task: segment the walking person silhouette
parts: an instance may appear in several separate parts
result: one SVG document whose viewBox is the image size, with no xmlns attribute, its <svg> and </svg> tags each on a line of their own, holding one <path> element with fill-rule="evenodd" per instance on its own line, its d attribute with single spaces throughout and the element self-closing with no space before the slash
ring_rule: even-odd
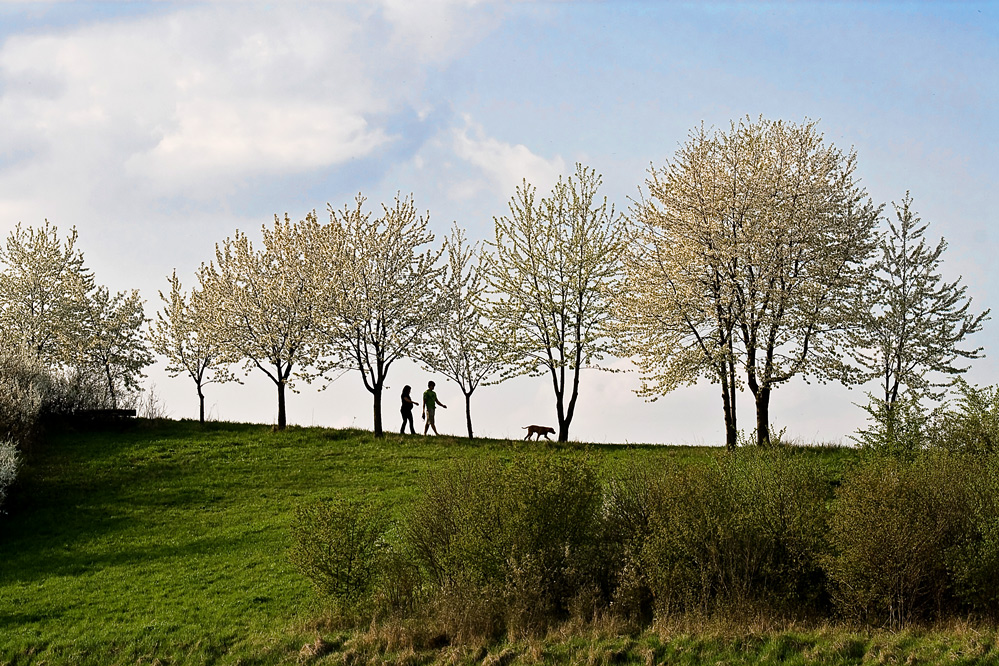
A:
<svg viewBox="0 0 999 666">
<path fill-rule="evenodd" d="M 439 400 L 434 390 L 435 385 L 435 381 L 428 381 L 428 388 L 423 394 L 423 417 L 426 421 L 424 431 L 424 435 L 428 434 L 428 429 L 433 428 L 435 435 L 439 434 L 436 428 L 435 421 L 435 414 L 436 406 L 439 405 L 444 408 L 448 407 Z"/>
<path fill-rule="evenodd" d="M 413 407 L 418 404 L 412 399 L 410 394 L 411 390 L 411 386 L 405 385 L 402 391 L 401 397 L 402 405 L 401 403 L 402 426 L 399 434 L 405 434 L 406 426 L 408 421 L 411 434 L 416 434 L 414 425 L 413 414 Z"/>
</svg>

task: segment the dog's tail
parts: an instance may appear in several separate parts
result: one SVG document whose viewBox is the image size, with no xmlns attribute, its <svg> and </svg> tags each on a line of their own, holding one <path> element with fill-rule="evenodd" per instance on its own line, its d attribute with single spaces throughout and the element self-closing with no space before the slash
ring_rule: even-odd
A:
<svg viewBox="0 0 999 666">
<path fill-rule="evenodd" d="M 529 426 L 524 426 L 526 427 L 522 427 L 522 429 L 528 429 L 531 427 Z"/>
</svg>

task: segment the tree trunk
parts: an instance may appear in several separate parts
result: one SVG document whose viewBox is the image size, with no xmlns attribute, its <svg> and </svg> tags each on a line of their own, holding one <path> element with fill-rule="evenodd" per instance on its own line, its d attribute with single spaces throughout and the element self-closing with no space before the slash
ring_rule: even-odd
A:
<svg viewBox="0 0 999 666">
<path fill-rule="evenodd" d="M 576 367 L 573 371 L 573 382 L 572 391 L 567 409 L 565 415 L 564 433 L 560 428 L 560 437 L 559 441 L 564 442 L 568 442 L 568 435 L 569 427 L 573 418 L 575 405 L 578 397 L 579 375 L 579 367 L 578 362 Z"/>
<path fill-rule="evenodd" d="M 373 398 L 374 433 L 376 437 L 380 438 L 384 437 L 382 417 L 382 388 L 381 384 L 377 384 L 372 392 Z"/>
<path fill-rule="evenodd" d="M 105 375 L 108 382 L 109 391 L 109 395 L 111 399 L 111 409 L 118 409 L 117 397 L 114 385 L 114 383 L 109 364 L 105 362 L 104 366 L 105 368 Z"/>
<path fill-rule="evenodd" d="M 278 419 L 277 428 L 282 431 L 286 426 L 286 412 L 285 389 L 285 384 L 284 380 L 276 381 L 278 396 Z"/>
<path fill-rule="evenodd" d="M 556 407 L 558 423 L 558 442 L 564 442 L 568 441 L 568 431 L 569 423 L 566 418 L 564 402 L 565 380 L 565 375 L 564 364 L 558 370 L 551 364 L 549 368 L 551 372 L 554 391 L 556 399 Z"/>
<path fill-rule="evenodd" d="M 757 444 L 761 447 L 766 447 L 770 445 L 769 416 L 769 401 L 771 392 L 770 388 L 763 386 L 758 389 L 755 396 L 756 400 L 757 422 Z"/>
<path fill-rule="evenodd" d="M 465 395 L 465 407 L 467 431 L 469 440 L 473 438 L 473 430 L 471 416 L 470 406 L 471 392 L 463 394 Z"/>
<path fill-rule="evenodd" d="M 204 425 L 205 421 L 205 397 L 202 390 L 200 385 L 198 385 L 199 409 L 199 414 L 200 424 Z"/>
<path fill-rule="evenodd" d="M 565 417 L 563 397 L 560 393 L 556 397 L 556 401 L 558 425 L 558 436 L 557 441 L 562 442 L 568 442 L 568 435 L 569 423 Z"/>
<path fill-rule="evenodd" d="M 736 409 L 734 385 L 734 378 L 729 371 L 729 364 L 726 364 L 721 370 L 721 378 L 723 405 L 726 434 L 726 450 L 732 451 L 736 450 L 738 434 L 736 422 Z"/>
</svg>

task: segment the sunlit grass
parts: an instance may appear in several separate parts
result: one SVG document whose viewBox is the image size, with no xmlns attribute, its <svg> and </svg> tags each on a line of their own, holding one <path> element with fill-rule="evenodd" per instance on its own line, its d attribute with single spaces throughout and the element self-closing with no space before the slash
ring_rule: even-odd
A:
<svg viewBox="0 0 999 666">
<path fill-rule="evenodd" d="M 365 431 L 291 428 L 278 433 L 265 426 L 210 423 L 137 421 L 114 432 L 59 432 L 30 459 L 0 521 L 0 664 L 249 664 L 298 663 L 303 646 L 319 644 L 323 655 L 310 661 L 321 663 L 535 663 L 818 664 L 907 663 L 907 655 L 918 655 L 917 663 L 985 663 L 996 660 L 996 634 L 965 626 L 896 634 L 831 627 L 783 627 L 711 624 L 638 630 L 612 624 L 560 627 L 545 637 L 503 644 L 432 646 L 420 642 L 418 627 L 391 623 L 347 632 L 325 622 L 305 579 L 294 570 L 287 557 L 290 521 L 298 504 L 334 493 L 378 498 L 399 516 L 418 491 L 422 475 L 451 461 L 482 456 L 510 458 L 523 451 L 547 447 L 590 458 L 608 473 L 628 458 L 643 457 L 653 466 L 660 457 L 693 458 L 723 454 L 720 450 L 691 447 L 614 447 L 389 435 L 381 441 Z M 854 457 L 850 451 L 827 448 L 812 450 L 838 472 Z"/>
<path fill-rule="evenodd" d="M 176 662 L 211 661 L 226 655 L 248 659 L 263 653 L 280 654 L 284 647 L 310 637 L 295 634 L 313 610 L 309 586 L 288 562 L 289 524 L 295 507 L 304 501 L 338 492 L 356 496 L 374 496 L 397 512 L 409 502 L 425 472 L 452 459 L 484 455 L 508 457 L 520 450 L 554 445 L 442 437 L 436 438 L 388 436 L 381 441 L 364 431 L 291 428 L 278 433 L 265 426 L 210 423 L 138 421 L 116 432 L 65 432 L 54 435 L 26 466 L 0 520 L 0 663 L 135 663 L 154 658 Z M 704 450 L 597 447 L 605 464 L 634 455 L 707 455 Z M 565 444 L 560 448 L 591 456 L 593 448 Z"/>
</svg>

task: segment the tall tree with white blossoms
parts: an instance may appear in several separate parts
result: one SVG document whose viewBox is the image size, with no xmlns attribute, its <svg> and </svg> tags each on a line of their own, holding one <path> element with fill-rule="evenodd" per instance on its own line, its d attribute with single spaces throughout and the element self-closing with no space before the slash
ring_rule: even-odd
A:
<svg viewBox="0 0 999 666">
<path fill-rule="evenodd" d="M 495 340 L 504 350 L 505 375 L 549 376 L 555 397 L 559 441 L 567 441 L 578 397 L 581 371 L 608 355 L 616 354 L 620 346 L 611 331 L 613 293 L 619 292 L 623 229 L 622 218 L 598 191 L 603 179 L 592 169 L 577 163 L 575 175 L 560 179 L 549 196 L 537 200 L 535 187 L 524 181 L 509 202 L 510 215 L 494 218 L 495 236 L 488 262 L 488 279 L 495 297 L 490 301 L 489 314 L 495 325 Z"/>
<path fill-rule="evenodd" d="M 428 228 L 428 217 L 418 215 L 412 197 L 396 197 L 391 205 L 382 205 L 382 214 L 378 218 L 363 209 L 365 199 L 359 195 L 353 204 L 338 210 L 329 205 L 330 223 L 324 226 L 320 253 L 312 257 L 319 280 L 322 341 L 327 355 L 326 370 L 335 367 L 358 370 L 365 388 L 372 395 L 374 432 L 377 437 L 383 436 L 382 394 L 391 365 L 402 357 L 417 357 L 429 333 L 447 310 L 449 296 L 437 292 L 436 285 L 444 269 L 437 264 L 443 250 L 429 247 L 435 238 Z"/>
<path fill-rule="evenodd" d="M 695 141 L 678 150 L 676 161 L 660 170 L 653 170 L 646 183 L 650 197 L 635 201 L 625 263 L 628 287 L 617 294 L 622 331 L 642 375 L 639 395 L 653 400 L 684 385 L 690 385 L 704 377 L 721 386 L 727 449 L 735 449 L 738 441 L 736 402 L 738 383 L 734 343 L 736 334 L 735 295 L 727 278 L 729 250 L 726 246 L 729 239 L 719 232 L 715 221 L 722 216 L 724 189 L 703 190 L 694 185 L 700 172 L 713 168 L 707 142 Z M 739 209 L 729 209 L 731 215 Z"/>
<path fill-rule="evenodd" d="M 316 341 L 317 312 L 314 302 L 320 287 L 311 260 L 321 251 L 314 245 L 320 234 L 314 211 L 301 222 L 293 222 L 286 214 L 283 220 L 275 216 L 273 228 L 261 227 L 262 247 L 258 251 L 245 234 L 239 231 L 216 247 L 216 261 L 201 266 L 198 272 L 203 304 L 200 308 L 208 343 L 220 349 L 219 360 L 224 363 L 243 363 L 247 374 L 256 367 L 274 383 L 277 393 L 277 428 L 282 429 L 287 425 L 286 392 L 296 378 L 308 380 L 318 353 Z"/>
<path fill-rule="evenodd" d="M 434 324 L 421 357 L 430 368 L 456 382 L 464 395 L 467 435 L 472 439 L 471 397 L 475 390 L 488 378 L 498 372 L 502 365 L 503 347 L 490 333 L 491 323 L 486 317 L 485 280 L 483 261 L 477 246 L 468 244 L 463 231 L 456 224 L 446 243 L 448 261 L 446 274 L 442 276 L 437 292 L 448 297 L 442 301 L 449 306 Z"/>
<path fill-rule="evenodd" d="M 147 320 L 144 314 L 143 302 L 137 290 L 112 294 L 105 286 L 97 286 L 88 297 L 82 322 L 86 341 L 81 350 L 81 364 L 94 370 L 102 379 L 102 385 L 106 392 L 102 402 L 113 408 L 121 406 L 123 397 L 140 391 L 140 381 L 145 375 L 141 371 L 153 361 L 142 330 Z"/>
<path fill-rule="evenodd" d="M 870 276 L 866 264 L 876 245 L 875 229 L 880 212 L 855 178 L 856 156 L 826 143 L 811 120 L 800 124 L 747 119 L 731 124 L 729 131 L 695 130 L 672 164 L 653 172 L 649 184 L 657 211 L 648 210 L 659 230 L 677 243 L 676 252 L 661 265 L 680 293 L 677 305 L 692 297 L 692 307 L 681 312 L 695 320 L 710 317 L 715 340 L 706 352 L 694 335 L 684 339 L 672 354 L 691 355 L 713 367 L 718 378 L 730 373 L 727 358 L 737 359 L 755 400 L 757 441 L 761 446 L 770 443 L 770 401 L 773 390 L 796 376 L 853 382 L 861 380 L 844 361 L 851 331 L 858 325 L 854 306 Z M 736 335 L 725 332 L 731 322 Z"/>
<path fill-rule="evenodd" d="M 83 335 L 82 326 L 88 295 L 94 288 L 94 277 L 84 265 L 83 253 L 77 248 L 78 233 L 74 227 L 65 239 L 60 239 L 57 227 L 46 220 L 41 228 L 25 227 L 18 223 L 0 250 L 0 330 L 5 344 L 19 346 L 51 367 L 66 366 L 75 360 Z"/>
</svg>

